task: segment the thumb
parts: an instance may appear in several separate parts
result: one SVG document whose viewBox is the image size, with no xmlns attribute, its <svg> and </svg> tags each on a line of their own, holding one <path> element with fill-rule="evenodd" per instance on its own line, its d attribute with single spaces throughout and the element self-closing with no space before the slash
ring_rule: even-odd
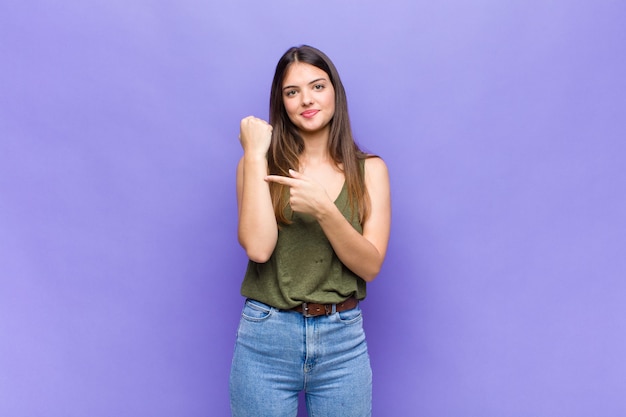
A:
<svg viewBox="0 0 626 417">
<path fill-rule="evenodd" d="M 304 175 L 297 171 L 292 169 L 289 169 L 289 174 L 294 178 L 301 179 L 305 176 Z"/>
</svg>

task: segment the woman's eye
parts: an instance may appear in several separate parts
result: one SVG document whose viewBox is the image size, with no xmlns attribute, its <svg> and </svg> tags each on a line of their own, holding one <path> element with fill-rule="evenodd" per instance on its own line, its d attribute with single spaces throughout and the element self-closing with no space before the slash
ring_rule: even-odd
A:
<svg viewBox="0 0 626 417">
<path fill-rule="evenodd" d="M 295 95 L 296 94 L 296 90 L 290 90 L 286 92 L 286 96 L 290 97 Z"/>
<path fill-rule="evenodd" d="M 313 87 L 317 90 L 322 90 L 325 86 L 321 84 L 318 84 Z"/>
</svg>

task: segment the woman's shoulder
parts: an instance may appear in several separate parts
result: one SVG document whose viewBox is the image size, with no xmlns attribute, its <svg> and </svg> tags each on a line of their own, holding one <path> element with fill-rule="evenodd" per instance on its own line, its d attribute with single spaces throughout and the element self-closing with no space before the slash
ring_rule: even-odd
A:
<svg viewBox="0 0 626 417">
<path fill-rule="evenodd" d="M 363 161 L 365 170 L 374 173 L 387 173 L 387 166 L 383 159 L 379 156 L 371 154 L 368 154 Z"/>
</svg>

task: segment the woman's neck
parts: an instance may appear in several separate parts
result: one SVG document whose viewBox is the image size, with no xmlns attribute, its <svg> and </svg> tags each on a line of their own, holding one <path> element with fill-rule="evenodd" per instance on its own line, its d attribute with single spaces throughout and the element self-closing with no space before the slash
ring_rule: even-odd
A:
<svg viewBox="0 0 626 417">
<path fill-rule="evenodd" d="M 301 133 L 304 144 L 304 149 L 301 155 L 301 159 L 312 161 L 323 161 L 329 158 L 328 147 L 329 133 L 327 129 L 317 132 L 308 132 L 303 134 Z"/>
<path fill-rule="evenodd" d="M 312 164 L 316 165 L 325 162 L 329 160 L 329 154 L 327 144 L 327 140 L 308 140 L 304 139 L 304 149 L 299 158 L 301 162 L 307 165 Z"/>
</svg>

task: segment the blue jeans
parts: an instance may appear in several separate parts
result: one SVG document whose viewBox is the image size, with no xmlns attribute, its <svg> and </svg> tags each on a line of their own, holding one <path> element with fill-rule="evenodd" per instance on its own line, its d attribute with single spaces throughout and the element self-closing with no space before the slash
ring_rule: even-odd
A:
<svg viewBox="0 0 626 417">
<path fill-rule="evenodd" d="M 238 330 L 230 377 L 230 396 L 232 417 L 295 417 L 297 413 L 299 392 L 304 390 L 308 414 L 312 417 L 371 417 L 372 373 L 362 323 L 362 315 L 359 307 L 325 316 L 305 317 L 299 312 L 279 310 L 254 300 L 246 300 Z"/>
</svg>

